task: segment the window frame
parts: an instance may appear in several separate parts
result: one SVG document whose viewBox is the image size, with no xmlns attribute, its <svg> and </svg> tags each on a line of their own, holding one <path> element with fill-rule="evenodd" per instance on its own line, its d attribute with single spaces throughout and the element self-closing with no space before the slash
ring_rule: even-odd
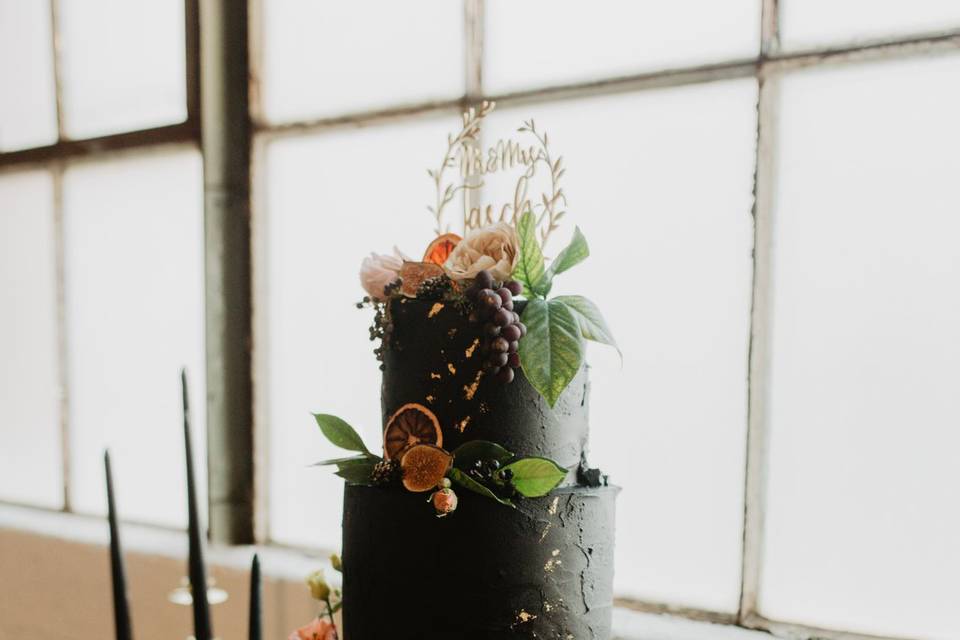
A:
<svg viewBox="0 0 960 640">
<path fill-rule="evenodd" d="M 64 365 L 67 354 L 64 302 L 62 177 L 66 165 L 76 157 L 103 158 L 122 151 L 158 149 L 170 144 L 187 145 L 203 151 L 205 206 L 208 463 L 211 539 L 225 544 L 268 543 L 265 503 L 267 429 L 263 386 L 256 381 L 266 375 L 262 346 L 256 339 L 265 335 L 257 309 L 258 292 L 264 287 L 256 270 L 258 221 L 267 215 L 259 196 L 264 148 L 275 139 L 372 124 L 402 124 L 418 117 L 456 112 L 487 99 L 508 106 L 544 104 L 587 97 L 629 93 L 749 77 L 758 83 L 756 146 L 753 190 L 754 247 L 748 359 L 746 461 L 739 611 L 732 613 L 630 599 L 616 599 L 618 607 L 771 632 L 776 636 L 860 640 L 895 640 L 890 638 L 767 619 L 758 610 L 758 591 L 762 565 L 768 426 L 769 339 L 771 282 L 771 228 L 777 167 L 775 162 L 780 78 L 800 69 L 902 59 L 960 51 L 960 27 L 796 50 L 780 47 L 780 0 L 759 0 L 760 46 L 755 56 L 644 72 L 493 95 L 483 90 L 484 0 L 462 0 L 465 43 L 465 83 L 461 98 L 349 113 L 337 116 L 280 123 L 267 122 L 261 107 L 262 13 L 264 0 L 250 0 L 226 6 L 198 0 L 184 0 L 187 116 L 183 122 L 90 138 L 72 139 L 64 133 L 61 98 L 60 54 L 56 47 L 58 0 L 49 0 L 52 40 L 58 138 L 50 145 L 0 153 L 0 173 L 42 166 L 53 177 L 61 404 L 61 459 L 63 466 L 63 512 L 71 512 L 69 479 L 69 388 Z"/>
<path fill-rule="evenodd" d="M 58 379 L 60 402 L 60 447 L 59 456 L 62 469 L 61 512 L 73 513 L 69 475 L 71 457 L 68 410 L 70 398 L 67 371 L 68 346 L 65 301 L 63 178 L 70 161 L 88 159 L 107 159 L 125 154 L 184 148 L 200 150 L 200 65 L 199 0 L 184 0 L 184 25 L 186 118 L 182 121 L 155 127 L 120 132 L 100 136 L 74 138 L 67 135 L 64 124 L 63 90 L 59 27 L 60 0 L 48 0 L 47 5 L 51 28 L 52 70 L 54 89 L 57 138 L 52 144 L 0 152 L 0 175 L 34 169 L 43 169 L 51 175 L 55 260 L 55 279 Z M 12 501 L 5 500 L 0 503 L 21 506 Z"/>
</svg>

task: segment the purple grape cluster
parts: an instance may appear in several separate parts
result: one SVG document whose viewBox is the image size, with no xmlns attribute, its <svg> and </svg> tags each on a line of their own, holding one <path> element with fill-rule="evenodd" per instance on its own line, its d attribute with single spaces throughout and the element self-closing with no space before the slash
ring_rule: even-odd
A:
<svg viewBox="0 0 960 640">
<path fill-rule="evenodd" d="M 526 333 L 526 329 L 514 307 L 513 296 L 520 294 L 523 289 L 521 283 L 514 281 L 500 283 L 495 281 L 489 271 L 483 269 L 477 275 L 472 285 L 464 293 L 473 306 L 471 320 L 483 323 L 483 333 L 485 340 L 483 347 L 485 370 L 496 377 L 501 383 L 510 383 L 514 378 L 514 370 L 521 365 L 518 352 L 519 341 Z"/>
</svg>

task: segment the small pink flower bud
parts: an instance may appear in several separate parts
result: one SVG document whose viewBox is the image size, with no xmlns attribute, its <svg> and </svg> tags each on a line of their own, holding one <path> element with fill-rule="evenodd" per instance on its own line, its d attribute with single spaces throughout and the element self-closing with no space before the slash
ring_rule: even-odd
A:
<svg viewBox="0 0 960 640">
<path fill-rule="evenodd" d="M 458 498 L 455 492 L 449 488 L 441 488 L 432 494 L 431 501 L 436 511 L 438 517 L 446 516 L 456 510 L 458 502 Z"/>
</svg>

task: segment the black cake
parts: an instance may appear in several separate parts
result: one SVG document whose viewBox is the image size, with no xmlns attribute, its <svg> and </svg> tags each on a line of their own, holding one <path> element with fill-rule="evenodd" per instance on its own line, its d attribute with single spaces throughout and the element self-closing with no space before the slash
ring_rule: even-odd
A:
<svg viewBox="0 0 960 640">
<path fill-rule="evenodd" d="M 552 408 L 518 369 L 512 384 L 500 384 L 481 373 L 482 326 L 468 320 L 467 313 L 454 302 L 395 297 L 388 302 L 391 332 L 384 342 L 382 400 L 384 423 L 399 406 L 414 402 L 430 408 L 440 423 L 444 449 L 451 450 L 470 440 L 495 441 L 519 455 L 550 458 L 569 471 L 559 487 L 542 497 L 517 499 L 513 508 L 473 493 L 461 492 L 458 509 L 450 517 L 434 518 L 423 495 L 398 488 L 346 483 L 343 523 L 343 590 L 350 602 L 343 610 L 343 633 L 346 640 L 481 639 L 536 638 L 548 639 L 603 640 L 610 639 L 615 501 L 619 489 L 609 485 L 597 471 L 587 469 L 589 384 L 585 364 Z"/>
</svg>

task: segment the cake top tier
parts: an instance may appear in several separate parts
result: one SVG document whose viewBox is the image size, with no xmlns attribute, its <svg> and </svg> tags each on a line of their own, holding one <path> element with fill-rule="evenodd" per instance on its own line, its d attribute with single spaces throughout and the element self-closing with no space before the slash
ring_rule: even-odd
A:
<svg viewBox="0 0 960 640">
<path fill-rule="evenodd" d="M 585 365 L 567 387 L 553 407 L 530 385 L 521 369 L 517 369 L 515 379 L 508 384 L 489 378 L 490 357 L 500 353 L 491 349 L 484 325 L 470 321 L 464 310 L 453 304 L 403 298 L 390 301 L 386 316 L 392 329 L 382 351 L 384 370 L 383 374 L 382 399 L 385 456 L 396 457 L 409 442 L 409 434 L 392 426 L 393 417 L 405 407 L 416 406 L 421 413 L 429 412 L 435 416 L 441 431 L 436 443 L 450 452 L 475 439 L 494 442 L 517 454 L 549 458 L 568 470 L 567 483 L 575 483 L 588 440 L 588 385 Z M 515 307 L 521 313 L 526 303 L 519 301 Z"/>
<path fill-rule="evenodd" d="M 360 453 L 355 457 L 330 461 L 348 481 L 361 483 L 398 481 L 409 491 L 434 491 L 434 506 L 442 516 L 457 506 L 452 483 L 509 504 L 514 498 L 543 496 L 576 471 L 586 439 L 584 352 L 586 339 L 616 346 L 598 308 L 583 295 L 550 296 L 554 279 L 588 258 L 589 248 L 579 228 L 573 228 L 569 243 L 548 259 L 545 251 L 566 213 L 566 198 L 560 184 L 565 171 L 562 158 L 553 156 L 548 137 L 530 119 L 517 129 L 517 137 L 482 147 L 479 134 L 482 123 L 494 107 L 488 102 L 463 114 L 462 129 L 449 137 L 439 165 L 427 171 L 436 188 L 436 201 L 428 209 L 436 225 L 436 237 L 428 241 L 422 257 L 416 260 L 395 249 L 393 255 L 372 254 L 361 262 L 360 280 L 367 294 L 357 306 L 371 306 L 375 312 L 369 338 L 380 343 L 375 350 L 384 371 L 384 436 L 382 457 L 370 452 L 344 420 L 323 414 L 316 416 L 321 429 L 334 444 Z M 468 206 L 486 174 L 513 172 L 517 180 L 508 203 Z M 444 219 L 445 208 L 459 196 L 464 200 L 462 235 L 452 232 Z M 529 196 L 536 183 L 544 187 L 540 198 Z M 489 413 L 503 412 L 496 420 L 484 419 L 484 405 Z"/>
</svg>

